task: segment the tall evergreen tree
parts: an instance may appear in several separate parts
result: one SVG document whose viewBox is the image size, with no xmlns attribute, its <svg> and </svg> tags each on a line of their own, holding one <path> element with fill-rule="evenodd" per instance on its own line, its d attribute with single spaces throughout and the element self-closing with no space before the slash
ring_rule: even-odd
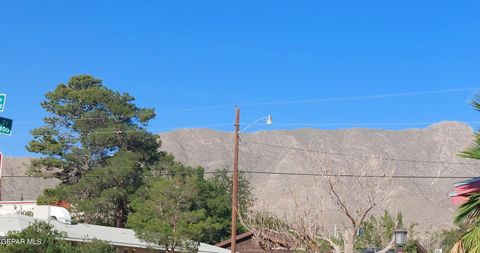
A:
<svg viewBox="0 0 480 253">
<path fill-rule="evenodd" d="M 79 75 L 71 78 L 67 84 L 59 84 L 55 90 L 46 94 L 46 100 L 40 104 L 49 114 L 44 120 L 45 126 L 32 130 L 33 140 L 28 144 L 27 148 L 30 152 L 39 153 L 42 157 L 33 161 L 31 171 L 44 174 L 49 174 L 61 180 L 65 184 L 72 184 L 76 182 L 86 173 L 96 167 L 105 165 L 107 158 L 111 157 L 120 151 L 138 152 L 144 155 L 143 159 L 147 161 L 154 159 L 157 154 L 158 143 L 155 136 L 147 132 L 144 127 L 155 116 L 154 109 L 140 108 L 133 103 L 134 98 L 126 93 L 122 94 L 111 90 L 104 86 L 100 80 L 88 75 Z"/>
<path fill-rule="evenodd" d="M 29 151 L 39 153 L 42 157 L 32 162 L 32 172 L 51 175 L 62 180 L 62 184 L 55 189 L 46 191 L 39 201 L 49 204 L 62 199 L 72 203 L 78 213 L 83 214 L 78 218 L 84 222 L 121 227 L 125 224 L 130 209 L 129 198 L 142 184 L 149 166 L 157 163 L 162 154 L 158 152 L 159 144 L 157 137 L 145 130 L 147 123 L 155 116 L 154 110 L 136 107 L 133 96 L 113 91 L 103 85 L 102 81 L 86 75 L 72 77 L 67 84 L 59 84 L 55 90 L 46 94 L 46 99 L 41 105 L 50 115 L 44 119 L 45 126 L 32 130 L 33 139 L 27 147 Z"/>
</svg>

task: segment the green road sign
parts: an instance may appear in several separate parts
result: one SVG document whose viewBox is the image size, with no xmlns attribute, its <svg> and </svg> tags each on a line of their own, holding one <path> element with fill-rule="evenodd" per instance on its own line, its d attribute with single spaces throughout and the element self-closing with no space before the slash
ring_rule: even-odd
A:
<svg viewBox="0 0 480 253">
<path fill-rule="evenodd" d="M 4 109 L 5 102 L 6 98 L 6 94 L 0 94 L 0 111 L 1 113 Z"/>
<path fill-rule="evenodd" d="M 10 135 L 11 133 L 12 128 L 13 120 L 5 118 L 0 117 L 0 134 Z"/>
</svg>

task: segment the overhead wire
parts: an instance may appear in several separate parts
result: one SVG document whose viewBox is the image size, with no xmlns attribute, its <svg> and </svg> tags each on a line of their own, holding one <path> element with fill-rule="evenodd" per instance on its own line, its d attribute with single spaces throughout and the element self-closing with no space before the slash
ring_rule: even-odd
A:
<svg viewBox="0 0 480 253">
<path fill-rule="evenodd" d="M 431 164 L 452 165 L 480 165 L 480 163 L 463 162 L 459 162 L 431 160 L 422 160 L 412 159 L 398 158 L 386 157 L 382 155 L 376 154 L 360 155 L 362 154 L 350 154 L 339 152 L 328 151 L 322 150 L 316 150 L 297 147 L 266 143 L 245 139 L 242 138 L 241 141 L 243 143 L 265 146 L 267 147 L 284 149 L 304 152 L 313 153 L 318 153 L 328 155 L 332 155 L 345 157 L 364 158 L 372 158 L 382 160 L 398 162 L 423 163 Z M 120 132 L 111 132 L 117 134 Z"/>
<path fill-rule="evenodd" d="M 480 87 L 471 87 L 469 88 L 464 88 L 422 91 L 382 94 L 362 96 L 341 97 L 323 98 L 319 99 L 264 102 L 248 103 L 238 104 L 244 106 L 260 106 L 271 105 L 313 103 L 335 101 L 358 100 L 410 96 L 447 93 L 476 90 Z M 440 161 L 417 160 L 411 159 L 404 159 L 384 157 L 347 154 L 336 152 L 313 150 L 301 148 L 249 141 L 243 141 L 243 142 L 272 147 L 306 152 L 310 152 L 342 156 L 364 158 L 372 158 L 372 157 L 384 160 L 419 163 L 445 164 L 464 165 L 480 165 L 475 163 Z M 359 123 L 355 124 L 345 123 L 327 123 L 309 124 L 312 125 L 414 125 L 431 124 L 426 122 L 413 122 L 408 123 Z M 181 112 L 212 109 L 229 107 L 234 105 L 215 105 L 211 106 L 207 106 L 190 108 L 184 108 L 167 111 L 160 111 L 156 114 L 172 112 Z M 112 131 L 97 132 L 93 134 L 113 134 L 128 133 L 143 132 L 146 130 Z M 290 175 L 291 173 L 270 172 L 250 171 L 245 171 L 249 173 L 264 174 L 266 173 L 284 175 Z M 101 117 L 81 118 L 75 120 L 90 120 L 110 118 L 114 116 Z M 116 118 L 141 116 L 143 114 L 135 114 L 131 115 L 115 116 Z M 230 124 L 217 124 L 213 125 L 208 125 L 203 127 L 220 126 L 218 125 L 225 126 Z M 293 174 L 294 175 L 308 175 L 312 176 L 317 174 L 305 173 Z M 466 177 L 446 177 L 449 178 L 468 178 Z M 284 125 L 295 125 L 291 123 L 284 123 Z M 473 124 L 479 124 L 480 122 L 469 122 Z M 440 177 L 426 177 L 429 178 L 442 178 Z M 297 124 L 300 125 L 308 125 L 306 124 Z M 17 177 L 24 177 L 22 176 L 14 176 Z M 419 178 L 425 178 L 420 176 Z"/>
<path fill-rule="evenodd" d="M 287 149 L 292 150 L 306 152 L 340 156 L 348 157 L 367 158 L 373 158 L 381 160 L 395 161 L 402 162 L 420 163 L 439 164 L 462 165 L 480 165 L 480 163 L 453 162 L 447 161 L 438 161 L 424 160 L 406 159 L 398 158 L 382 157 L 384 156 L 374 154 L 366 155 L 347 154 L 338 152 L 327 151 L 307 149 L 303 148 L 288 146 L 264 143 L 255 141 L 247 140 L 240 140 L 244 143 L 248 143 L 265 146 L 275 148 Z"/>
<path fill-rule="evenodd" d="M 445 89 L 437 90 L 415 91 L 411 92 L 391 93 L 371 95 L 357 96 L 334 97 L 328 98 L 313 99 L 305 100 L 296 100 L 278 101 L 270 102 L 250 103 L 246 103 L 240 105 L 244 106 L 259 106 L 274 105 L 297 104 L 303 104 L 325 102 L 337 101 L 360 100 L 365 100 L 398 97 L 413 96 L 434 94 L 451 93 L 457 92 L 478 90 L 480 87 L 468 87 L 464 88 Z"/>
<path fill-rule="evenodd" d="M 249 107 L 258 106 L 285 105 L 290 104 L 307 104 L 338 101 L 345 101 L 366 100 L 399 97 L 415 96 L 435 94 L 440 94 L 479 90 L 480 87 L 466 87 L 462 88 L 458 88 L 434 90 L 416 91 L 409 92 L 389 93 L 369 95 L 357 96 L 331 97 L 314 99 L 294 100 L 275 101 L 267 102 L 251 102 L 241 103 L 223 104 L 206 106 L 190 107 L 167 110 L 161 110 L 157 112 L 153 114 L 160 114 L 173 113 L 197 111 L 214 109 L 229 108 L 236 106 L 236 105 Z M 85 117 L 75 119 L 76 121 L 105 119 L 110 118 L 116 118 L 120 119 L 126 117 L 136 117 L 144 115 L 150 115 L 153 113 L 139 113 L 137 114 L 130 114 L 117 116 Z M 27 122 L 33 122 L 32 120 Z"/>
<path fill-rule="evenodd" d="M 346 174 L 324 173 L 311 173 L 289 172 L 264 171 L 252 170 L 239 170 L 240 173 L 251 174 L 279 175 L 294 176 L 302 176 L 325 177 L 334 177 L 357 178 L 385 178 L 408 179 L 468 179 L 474 176 L 440 176 L 418 175 L 366 175 Z M 193 174 L 220 174 L 224 172 L 212 171 L 206 171 L 204 172 L 178 173 L 159 173 L 154 176 L 170 176 L 181 175 L 185 176 Z M 2 178 L 53 178 L 51 177 L 40 176 L 30 175 L 3 175 Z M 111 175 L 84 175 L 83 177 L 101 178 L 102 177 L 111 177 Z M 233 173 L 233 171 L 225 171 L 228 173 Z"/>
<path fill-rule="evenodd" d="M 439 122 L 386 122 L 382 123 L 378 122 L 366 123 L 290 123 L 286 123 L 275 123 L 275 126 L 296 126 L 306 128 L 304 127 L 317 126 L 344 126 L 348 127 L 369 126 L 418 126 L 422 125 L 426 126 L 436 124 Z M 216 127 L 220 127 L 233 126 L 233 123 L 218 123 L 216 124 L 211 124 L 188 126 L 183 126 L 154 129 L 125 130 L 111 131 L 104 131 L 88 133 L 89 134 L 110 134 L 131 133 L 140 132 L 142 133 L 146 131 L 154 133 L 159 133 L 179 129 L 205 128 Z M 7 138 L 20 137 L 31 137 L 30 134 L 14 134 L 7 136 Z M 473 125 L 480 125 L 480 121 L 460 121 L 463 123 Z M 277 130 L 283 130 L 281 129 L 274 129 Z"/>
<path fill-rule="evenodd" d="M 268 106 L 275 105 L 298 104 L 307 104 L 324 102 L 341 101 L 365 100 L 397 97 L 414 96 L 434 94 L 451 93 L 466 91 L 472 91 L 480 89 L 480 87 L 465 87 L 463 88 L 458 88 L 446 89 L 434 90 L 418 91 L 408 92 L 390 93 L 370 95 L 358 96 L 333 97 L 327 98 L 296 100 L 273 101 L 271 102 L 252 102 L 246 103 L 228 104 L 207 106 L 201 107 L 197 107 L 177 109 L 172 110 L 160 111 L 157 113 L 185 112 L 209 109 L 226 108 L 234 106 L 234 105 L 251 107 L 252 106 Z"/>
<path fill-rule="evenodd" d="M 351 122 L 347 123 L 339 122 L 331 122 L 333 123 L 328 122 L 322 123 L 323 122 L 313 123 L 300 123 L 302 122 L 294 123 L 287 122 L 285 123 L 275 123 L 275 126 L 289 126 L 287 127 L 296 126 L 306 127 L 313 126 L 335 126 L 348 127 L 371 126 L 423 126 L 432 125 L 440 122 L 432 122 L 424 121 L 422 122 L 365 122 Z M 473 125 L 479 125 L 480 121 L 459 121 L 462 123 Z"/>
</svg>

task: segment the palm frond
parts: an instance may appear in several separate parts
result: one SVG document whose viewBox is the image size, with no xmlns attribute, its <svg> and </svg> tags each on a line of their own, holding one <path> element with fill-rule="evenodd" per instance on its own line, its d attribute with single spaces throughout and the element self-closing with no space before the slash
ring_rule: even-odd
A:
<svg viewBox="0 0 480 253">
<path fill-rule="evenodd" d="M 463 223 L 461 222 L 472 223 L 476 223 L 480 221 L 480 193 L 475 193 L 471 195 L 470 196 L 467 202 L 463 203 L 459 208 L 456 213 L 454 221 L 457 223 Z"/>
<path fill-rule="evenodd" d="M 465 250 L 469 253 L 480 253 L 480 224 L 477 224 L 476 226 L 471 229 L 466 233 L 462 236 L 461 240 L 463 244 Z"/>
<path fill-rule="evenodd" d="M 465 253 L 465 252 L 462 241 L 460 240 L 456 242 L 452 248 L 449 253 Z"/>
</svg>

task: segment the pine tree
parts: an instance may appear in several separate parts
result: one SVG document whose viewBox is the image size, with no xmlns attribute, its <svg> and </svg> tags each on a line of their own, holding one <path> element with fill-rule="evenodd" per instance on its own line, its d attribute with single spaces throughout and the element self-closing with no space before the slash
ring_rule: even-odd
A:
<svg viewBox="0 0 480 253">
<path fill-rule="evenodd" d="M 30 151 L 41 154 L 42 157 L 33 161 L 31 172 L 50 175 L 62 180 L 62 184 L 55 189 L 46 191 L 38 202 L 47 204 L 65 200 L 73 204 L 77 212 L 82 214 L 78 219 L 84 222 L 121 227 L 125 224 L 130 209 L 129 198 L 142 184 L 150 166 L 156 163 L 163 155 L 158 152 L 159 142 L 156 136 L 146 131 L 145 126 L 155 115 L 154 110 L 136 107 L 133 96 L 113 91 L 104 86 L 101 80 L 85 75 L 72 77 L 67 84 L 59 84 L 55 90 L 46 94 L 46 99 L 41 105 L 50 115 L 44 119 L 45 126 L 32 130 L 33 139 L 26 148 Z"/>
<path fill-rule="evenodd" d="M 120 151 L 138 152 L 143 154 L 146 161 L 154 159 L 157 153 L 158 144 L 155 136 L 147 132 L 144 127 L 155 116 L 154 109 L 140 108 L 133 104 L 134 98 L 127 94 L 123 94 L 106 88 L 99 79 L 86 75 L 79 75 L 71 78 L 67 84 L 59 84 L 55 90 L 46 94 L 46 100 L 40 104 L 49 114 L 44 120 L 45 126 L 32 130 L 33 139 L 27 146 L 28 151 L 40 154 L 43 156 L 33 161 L 31 172 L 36 173 L 51 175 L 61 180 L 65 184 L 74 184 L 86 173 L 99 166 L 105 165 L 108 158 L 113 156 Z"/>
</svg>

